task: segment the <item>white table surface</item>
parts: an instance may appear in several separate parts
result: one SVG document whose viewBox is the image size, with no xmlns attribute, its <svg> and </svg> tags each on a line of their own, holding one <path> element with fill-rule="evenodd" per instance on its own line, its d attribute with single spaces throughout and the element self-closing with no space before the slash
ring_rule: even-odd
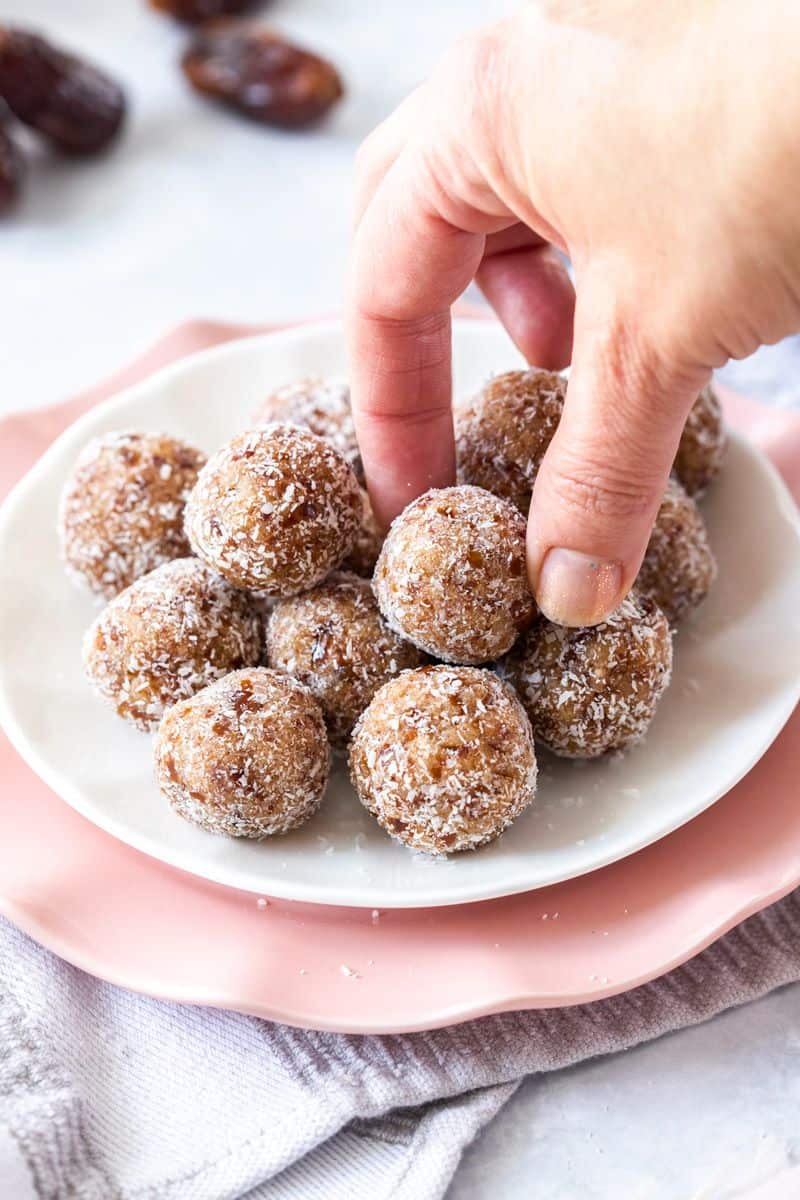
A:
<svg viewBox="0 0 800 1200">
<path fill-rule="evenodd" d="M 196 316 L 257 322 L 333 312 L 339 308 L 348 234 L 353 151 L 362 137 L 424 74 L 459 30 L 514 8 L 500 0 L 277 0 L 268 7 L 273 24 L 336 60 L 348 83 L 348 97 L 324 129 L 289 137 L 251 126 L 191 95 L 174 65 L 185 34 L 135 0 L 7 0 L 2 17 L 41 27 L 106 63 L 127 85 L 132 109 L 124 138 L 111 157 L 80 166 L 36 154 L 23 206 L 1 226 L 0 339 L 3 369 L 0 412 L 54 402 L 119 367 L 170 326 Z M 450 1200 L 596 1200 L 724 1200 L 741 1196 L 798 1197 L 800 1190 L 800 985 L 703 1025 L 630 1052 L 529 1081 L 465 1156 L 450 1191 Z M 791 380 L 783 398 L 794 399 L 797 389 Z"/>
</svg>

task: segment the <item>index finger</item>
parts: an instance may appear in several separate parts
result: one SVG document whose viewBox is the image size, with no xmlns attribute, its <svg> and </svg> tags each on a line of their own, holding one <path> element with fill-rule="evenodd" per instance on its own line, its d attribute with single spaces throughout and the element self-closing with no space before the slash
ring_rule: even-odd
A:
<svg viewBox="0 0 800 1200">
<path fill-rule="evenodd" d="M 431 487 L 447 486 L 455 480 L 455 460 L 451 405 L 451 306 L 473 278 L 481 261 L 485 242 L 484 232 L 464 230 L 444 219 L 433 207 L 427 170 L 412 151 L 403 152 L 380 183 L 358 226 L 352 253 L 347 315 L 353 413 L 372 503 L 377 519 L 384 527 L 415 497 Z"/>
</svg>

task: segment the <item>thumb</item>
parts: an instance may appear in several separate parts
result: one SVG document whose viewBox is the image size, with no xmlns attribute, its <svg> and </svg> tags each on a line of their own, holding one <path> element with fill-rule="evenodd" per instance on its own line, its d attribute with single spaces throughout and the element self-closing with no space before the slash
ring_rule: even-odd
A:
<svg viewBox="0 0 800 1200">
<path fill-rule="evenodd" d="M 573 363 L 563 415 L 536 479 L 528 525 L 528 562 L 532 589 L 543 614 L 556 623 L 573 626 L 598 624 L 622 601 L 638 574 L 688 412 L 708 373 L 700 369 L 682 370 L 654 350 L 642 334 L 642 309 L 627 320 L 625 305 L 582 304 L 580 288 L 576 318 Z"/>
</svg>

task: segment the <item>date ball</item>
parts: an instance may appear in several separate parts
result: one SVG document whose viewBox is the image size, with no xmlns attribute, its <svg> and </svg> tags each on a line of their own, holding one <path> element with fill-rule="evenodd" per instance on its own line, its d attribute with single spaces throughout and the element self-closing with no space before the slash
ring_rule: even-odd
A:
<svg viewBox="0 0 800 1200">
<path fill-rule="evenodd" d="M 191 553 L 183 527 L 185 504 L 206 458 L 195 448 L 166 435 L 128 431 L 107 433 L 90 441 L 80 455 L 62 493 L 59 522 L 60 549 L 69 574 L 97 594 L 109 600 L 144 575 L 168 561 Z"/>
<path fill-rule="evenodd" d="M 373 585 L 380 609 L 391 627 L 430 655 L 453 663 L 476 664 L 493 660 L 507 651 L 533 618 L 535 610 L 526 575 L 525 548 L 525 520 L 511 503 L 475 486 L 463 485 L 427 491 L 395 519 L 387 536 L 375 572 Z"/>
<path fill-rule="evenodd" d="M 689 495 L 696 498 L 700 497 L 721 468 L 727 448 L 727 438 L 720 402 L 713 388 L 710 384 L 701 391 L 690 412 L 681 438 L 673 469 Z"/>
<path fill-rule="evenodd" d="M 636 584 L 637 591 L 655 601 L 673 626 L 685 619 L 704 599 L 715 580 L 717 573 L 716 561 L 709 545 L 705 524 L 697 505 L 676 479 L 671 479 L 659 509 Z"/>
<path fill-rule="evenodd" d="M 526 515 L 530 506 L 532 490 L 540 464 L 559 424 L 566 392 L 566 380 L 558 374 L 536 368 L 507 372 L 492 379 L 472 398 L 457 408 L 454 417 L 459 481 L 479 486 L 507 499 Z"/>
<path fill-rule="evenodd" d="M 361 493 L 356 478 L 343 456 L 328 442 L 297 426 L 273 424 L 238 435 L 217 452 L 202 470 L 186 507 L 186 528 L 192 548 L 201 559 L 236 586 L 279 596 L 294 595 L 313 586 L 340 564 L 352 548 L 362 517 Z"/>
<path fill-rule="evenodd" d="M 557 755 L 572 758 L 592 758 L 633 745 L 644 737 L 671 675 L 672 643 L 667 619 L 653 601 L 631 593 L 605 622 L 593 627 L 569 628 L 553 624 L 540 615 L 502 665 L 503 673 L 515 686 L 529 716 L 536 740 Z"/>
<path fill-rule="evenodd" d="M 360 718 L 354 732 L 350 754 L 351 779 L 361 801 L 389 834 L 413 849 L 437 855 L 474 849 L 498 837 L 530 804 L 535 797 L 537 768 L 531 726 L 514 692 L 490 671 L 464 667 L 435 666 L 404 672 L 383 686 Z"/>
<path fill-rule="evenodd" d="M 376 520 L 367 491 L 362 489 L 362 519 L 352 549 L 342 565 L 346 569 L 369 580 L 372 576 L 384 541 L 384 535 Z"/>
<path fill-rule="evenodd" d="M 272 392 L 261 404 L 255 415 L 254 424 L 288 423 L 300 425 L 331 442 L 348 461 L 361 483 L 365 479 L 352 416 L 349 386 L 345 382 L 317 377 L 308 377 L 286 384 Z"/>
<path fill-rule="evenodd" d="M 262 623 L 246 594 L 233 588 L 196 558 L 171 561 L 139 580 L 106 605 L 86 634 L 83 651 L 85 669 L 96 690 L 116 708 L 117 713 L 145 731 L 156 725 L 168 707 L 190 696 L 228 672 L 259 663 L 263 648 Z"/>
<path fill-rule="evenodd" d="M 235 671 L 170 709 L 159 727 L 155 749 L 156 777 L 163 795 L 180 816 L 210 832 L 257 839 L 287 832 L 308 820 L 321 804 L 329 773 L 329 752 L 322 712 L 307 690 L 293 679 L 264 668 Z"/>
<path fill-rule="evenodd" d="M 279 601 L 271 615 L 267 632 L 267 654 L 269 665 L 296 678 L 305 685 L 321 704 L 332 745 L 339 750 L 345 749 L 355 722 L 382 685 L 403 670 L 420 666 L 426 661 L 422 652 L 391 630 L 382 618 L 368 581 L 348 573 L 337 573 L 316 588 L 298 597 Z"/>
</svg>

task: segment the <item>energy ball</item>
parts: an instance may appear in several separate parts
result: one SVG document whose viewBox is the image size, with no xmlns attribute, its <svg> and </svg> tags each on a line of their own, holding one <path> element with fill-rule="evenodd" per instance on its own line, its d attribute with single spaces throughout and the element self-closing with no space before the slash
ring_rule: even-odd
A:
<svg viewBox="0 0 800 1200">
<path fill-rule="evenodd" d="M 402 670 L 422 666 L 426 658 L 417 648 L 394 633 L 382 619 L 369 582 L 352 574 L 337 573 L 316 588 L 298 597 L 280 601 L 272 612 L 267 631 L 267 658 L 270 666 L 294 677 L 304 684 L 321 704 L 333 748 L 344 750 L 356 721 L 382 685 Z"/>
<path fill-rule="evenodd" d="M 159 727 L 155 748 L 156 777 L 163 795 L 179 815 L 209 832 L 258 839 L 287 832 L 308 820 L 321 804 L 328 777 L 330 755 L 321 708 L 304 687 L 289 677 L 261 667 L 232 673 L 171 708 Z"/>
<path fill-rule="evenodd" d="M 308 377 L 286 384 L 272 392 L 261 404 L 255 415 L 255 424 L 260 425 L 278 422 L 297 424 L 330 441 L 348 461 L 361 483 L 365 479 L 352 416 L 349 387 L 345 382 L 314 377 Z"/>
<path fill-rule="evenodd" d="M 415 850 L 438 854 L 474 849 L 498 837 L 535 799 L 537 767 L 531 728 L 524 711 L 512 690 L 490 671 L 462 667 L 434 666 L 402 673 L 382 687 L 357 723 L 350 749 L 350 773 L 360 800 L 390 835 Z"/>
<path fill-rule="evenodd" d="M 712 386 L 708 386 L 701 391 L 688 416 L 673 465 L 673 469 L 689 495 L 696 498 L 700 497 L 721 468 L 727 447 L 727 437 L 720 402 Z"/>
<path fill-rule="evenodd" d="M 508 372 L 492 379 L 472 398 L 456 409 L 454 416 L 459 481 L 479 486 L 507 499 L 526 515 L 530 506 L 531 495 L 538 469 L 560 421 L 566 392 L 566 379 L 559 374 L 533 368 Z"/>
<path fill-rule="evenodd" d="M 671 679 L 672 643 L 667 619 L 653 601 L 631 593 L 605 622 L 593 627 L 569 628 L 553 624 L 540 616 L 501 666 L 504 674 L 516 687 L 530 719 L 535 739 L 557 755 L 572 758 L 591 758 L 632 745 L 642 739 L 654 715 L 657 703 Z"/>
<path fill-rule="evenodd" d="M 352 549 L 342 565 L 344 569 L 352 571 L 368 580 L 372 577 L 384 540 L 384 535 L 377 522 L 366 490 L 362 490 L 362 519 Z"/>
<path fill-rule="evenodd" d="M 493 660 L 506 652 L 532 620 L 536 609 L 527 583 L 525 555 L 525 520 L 511 503 L 477 487 L 465 485 L 425 492 L 395 519 L 384 543 L 372 583 L 381 611 L 391 627 L 433 657 L 456 663 L 476 664 Z"/>
<path fill-rule="evenodd" d="M 83 646 L 84 668 L 97 691 L 114 705 L 118 714 L 145 731 L 156 725 L 168 707 L 189 697 L 208 684 L 234 670 L 259 663 L 263 648 L 262 622 L 246 594 L 231 587 L 197 559 L 186 558 L 172 561 L 143 577 L 110 602 L 88 630 Z"/>
<path fill-rule="evenodd" d="M 185 504 L 206 458 L 198 449 L 164 434 L 121 431 L 98 436 L 85 446 L 62 493 L 59 520 L 59 533 L 63 559 L 70 574 L 93 592 L 109 600 L 146 573 L 171 560 L 191 553 L 183 525 Z"/>
<path fill-rule="evenodd" d="M 717 565 L 709 544 L 705 524 L 697 505 L 674 477 L 669 482 L 656 519 L 636 584 L 637 592 L 654 600 L 672 625 L 679 623 L 704 599 L 716 579 Z"/>
<path fill-rule="evenodd" d="M 192 548 L 201 559 L 236 586 L 279 596 L 294 595 L 313 586 L 341 563 L 352 548 L 362 517 L 361 493 L 356 478 L 343 456 L 327 441 L 298 426 L 273 424 L 238 435 L 217 452 L 202 470 L 186 507 L 186 528 Z"/>
</svg>

